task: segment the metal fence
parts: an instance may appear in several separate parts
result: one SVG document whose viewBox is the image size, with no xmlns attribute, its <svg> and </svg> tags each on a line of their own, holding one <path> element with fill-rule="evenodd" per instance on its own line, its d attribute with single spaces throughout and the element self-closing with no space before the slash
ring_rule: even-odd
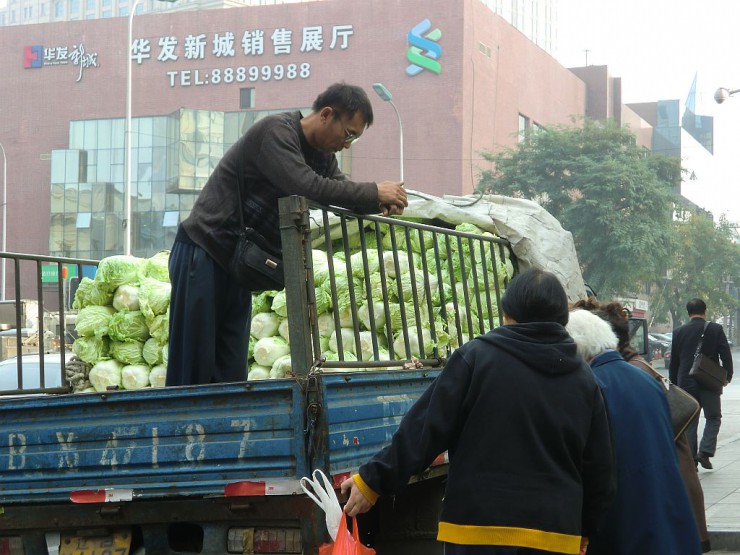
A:
<svg viewBox="0 0 740 555">
<path fill-rule="evenodd" d="M 325 207 L 294 196 L 281 202 L 281 219 L 293 371 L 301 373 L 301 351 L 309 367 L 318 363 L 324 369 L 346 370 L 403 367 L 413 359 L 423 366 L 440 366 L 453 349 L 501 324 L 500 298 L 506 285 L 517 268 L 509 242 L 489 233 L 477 234 L 414 221 L 370 215 L 360 216 L 347 210 Z M 291 290 L 297 291 L 291 304 Z"/>
<path fill-rule="evenodd" d="M 8 274 L 12 276 L 12 283 L 6 285 L 0 309 L 4 336 L 1 344 L 4 361 L 0 361 L 0 395 L 11 395 L 35 393 L 57 393 L 70 391 L 65 376 L 65 364 L 70 354 L 71 339 L 66 328 L 69 300 L 69 279 L 66 273 L 72 268 L 72 273 L 81 276 L 85 266 L 97 266 L 98 261 L 30 254 L 10 253 L 0 253 L 0 263 L 10 266 Z"/>
</svg>

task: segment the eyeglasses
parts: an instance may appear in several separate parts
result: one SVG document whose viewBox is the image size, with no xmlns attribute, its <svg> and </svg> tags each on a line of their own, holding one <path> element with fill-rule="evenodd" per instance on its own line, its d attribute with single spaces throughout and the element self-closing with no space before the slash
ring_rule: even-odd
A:
<svg viewBox="0 0 740 555">
<path fill-rule="evenodd" d="M 342 122 L 340 118 L 340 124 L 341 122 L 345 135 L 345 144 L 352 144 L 357 141 L 360 137 L 361 136 L 355 133 L 351 133 Z"/>
</svg>

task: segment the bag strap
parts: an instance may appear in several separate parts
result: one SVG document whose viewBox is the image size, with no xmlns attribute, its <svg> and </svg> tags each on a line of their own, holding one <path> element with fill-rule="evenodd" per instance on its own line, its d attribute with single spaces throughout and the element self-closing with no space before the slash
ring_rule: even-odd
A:
<svg viewBox="0 0 740 555">
<path fill-rule="evenodd" d="M 709 323 L 710 322 L 706 321 L 703 328 L 702 333 L 699 339 L 694 357 L 694 358 L 698 357 L 701 352 L 701 349 L 703 345 L 703 339 L 707 328 Z"/>
<path fill-rule="evenodd" d="M 237 156 L 237 166 L 236 170 L 237 176 L 237 190 L 238 208 L 241 226 L 240 229 L 243 230 L 245 226 L 242 201 L 241 196 L 241 190 L 243 182 L 243 177 L 242 173 L 243 165 L 243 161 L 242 156 Z"/>
</svg>

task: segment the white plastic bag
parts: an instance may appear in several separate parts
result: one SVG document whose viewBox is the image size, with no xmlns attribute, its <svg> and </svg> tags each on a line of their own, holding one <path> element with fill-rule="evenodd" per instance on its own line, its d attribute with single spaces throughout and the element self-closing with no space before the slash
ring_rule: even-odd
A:
<svg viewBox="0 0 740 555">
<path fill-rule="evenodd" d="M 339 527 L 340 521 L 343 516 L 343 512 L 333 487 L 330 481 L 320 469 L 315 469 L 312 474 L 313 480 L 306 477 L 301 478 L 300 484 L 305 493 L 320 507 L 324 510 L 325 514 L 327 529 L 333 541 L 336 541 L 337 534 Z"/>
</svg>

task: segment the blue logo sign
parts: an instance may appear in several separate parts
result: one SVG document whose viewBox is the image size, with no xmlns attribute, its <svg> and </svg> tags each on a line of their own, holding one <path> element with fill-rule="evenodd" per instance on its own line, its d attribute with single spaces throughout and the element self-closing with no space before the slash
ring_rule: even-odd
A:
<svg viewBox="0 0 740 555">
<path fill-rule="evenodd" d="M 428 70 L 436 74 L 440 74 L 442 69 L 441 65 L 438 61 L 442 54 L 442 47 L 436 42 L 441 38 L 442 32 L 438 27 L 430 31 L 432 25 L 429 19 L 424 19 L 410 30 L 407 36 L 410 46 L 407 52 L 407 58 L 411 65 L 407 66 L 405 71 L 409 76 L 413 76 L 417 75 L 423 71 Z"/>
</svg>

